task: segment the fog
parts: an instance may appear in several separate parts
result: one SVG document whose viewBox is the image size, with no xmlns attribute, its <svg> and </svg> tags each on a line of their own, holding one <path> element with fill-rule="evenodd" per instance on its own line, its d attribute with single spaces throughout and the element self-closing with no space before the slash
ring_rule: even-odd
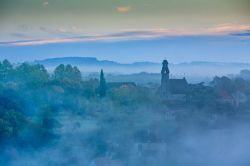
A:
<svg viewBox="0 0 250 166">
<path fill-rule="evenodd" d="M 118 152 L 115 150 L 105 152 L 103 157 L 116 161 L 120 165 L 191 165 L 217 166 L 223 165 L 234 166 L 236 165 L 245 166 L 249 165 L 250 161 L 249 155 L 250 151 L 250 143 L 249 139 L 250 133 L 249 122 L 244 122 L 232 120 L 225 120 L 225 124 L 217 126 L 216 122 L 210 126 L 204 128 L 199 126 L 198 122 L 194 119 L 185 126 L 174 120 L 165 120 L 167 118 L 159 117 L 153 112 L 146 112 L 146 115 L 135 118 L 132 114 L 131 121 L 136 120 L 137 122 L 132 127 L 128 124 L 123 124 L 129 122 L 117 122 L 115 126 L 101 122 L 97 122 L 93 119 L 88 119 L 81 117 L 66 114 L 64 118 L 59 121 L 62 126 L 59 129 L 60 138 L 54 143 L 45 146 L 38 150 L 25 150 L 12 148 L 7 148 L 3 156 L 12 156 L 9 165 L 18 166 L 35 165 L 91 165 L 95 160 L 94 158 L 95 150 L 90 148 L 87 141 L 91 134 L 101 129 L 105 134 L 103 138 L 112 144 L 118 144 L 119 148 L 123 152 Z M 157 129 L 158 135 L 164 135 L 168 134 L 169 139 L 166 144 L 166 154 L 157 154 L 156 152 L 151 156 L 141 156 L 133 151 L 135 145 L 137 141 L 131 137 L 132 132 L 138 130 L 147 128 L 150 124 L 159 125 L 163 128 Z M 112 157 L 112 153 L 125 153 L 126 155 Z M 6 163 L 6 158 L 2 158 L 2 164 Z M 161 142 L 160 147 L 165 146 Z M 107 159 L 107 164 L 102 164 L 107 165 L 110 163 Z M 141 110 L 145 115 L 145 110 Z"/>
<path fill-rule="evenodd" d="M 91 78 L 96 78 L 100 77 L 98 72 L 104 68 L 107 75 L 107 80 L 113 82 L 113 81 L 118 82 L 135 82 L 141 84 L 149 83 L 150 82 L 155 83 L 159 83 L 161 78 L 159 70 L 161 68 L 161 64 L 154 64 L 142 66 L 132 66 L 132 64 L 128 64 L 130 65 L 118 66 L 94 65 L 79 65 L 79 69 L 82 73 L 84 78 L 88 79 Z M 230 63 L 208 62 L 192 62 L 190 63 L 170 64 L 171 71 L 171 78 L 179 78 L 186 77 L 190 83 L 208 82 L 212 80 L 214 76 L 223 76 L 234 75 L 238 74 L 241 70 L 248 69 L 250 66 L 248 63 L 244 64 L 245 63 Z M 56 66 L 50 67 L 52 66 L 47 66 L 48 71 L 52 73 Z M 137 79 L 139 75 L 140 79 Z"/>
<path fill-rule="evenodd" d="M 105 78 L 110 76 L 105 74 L 97 79 L 93 78 L 83 78 L 78 68 L 70 65 L 60 65 L 52 73 L 48 73 L 44 67 L 40 65 L 23 64 L 13 67 L 8 61 L 0 63 L 1 71 L 0 102 L 0 165 L 19 166 L 55 166 L 71 165 L 82 166 L 125 166 L 129 165 L 134 166 L 142 165 L 149 166 L 156 165 L 163 166 L 167 165 L 180 166 L 219 166 L 223 165 L 232 166 L 248 166 L 250 162 L 250 107 L 249 103 L 250 83 L 246 78 L 250 72 L 244 71 L 231 78 L 225 77 L 216 77 L 206 85 L 200 84 L 188 84 L 188 93 L 186 101 L 176 99 L 166 99 L 159 92 L 159 85 L 146 85 L 127 83 L 115 84 L 109 81 L 105 82 Z"/>
</svg>

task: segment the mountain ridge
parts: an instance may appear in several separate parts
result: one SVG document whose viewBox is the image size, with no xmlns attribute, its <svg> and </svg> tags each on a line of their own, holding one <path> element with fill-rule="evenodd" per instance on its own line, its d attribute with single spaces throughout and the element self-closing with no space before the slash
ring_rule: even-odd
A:
<svg viewBox="0 0 250 166">
<path fill-rule="evenodd" d="M 113 61 L 107 60 L 98 60 L 97 58 L 93 57 L 64 57 L 60 58 L 50 58 L 42 60 L 37 60 L 32 63 L 41 64 L 42 64 L 46 66 L 52 66 L 62 64 L 82 65 L 101 65 L 118 66 L 129 66 L 134 65 L 138 66 L 145 65 L 159 65 L 160 63 L 149 62 L 147 61 L 141 62 L 125 63 L 121 63 Z"/>
<path fill-rule="evenodd" d="M 95 57 L 60 57 L 56 58 L 48 58 L 46 59 L 33 61 L 32 63 L 38 64 L 49 65 L 69 64 L 76 65 L 103 65 L 122 66 L 131 66 L 136 65 L 134 66 L 149 65 L 161 65 L 161 63 L 146 61 L 137 62 L 129 63 L 121 63 L 109 60 L 100 60 Z M 250 63 L 230 62 L 220 62 L 200 61 L 192 61 L 190 62 L 185 62 L 179 63 L 173 64 L 175 63 L 170 63 L 170 65 L 180 66 L 187 65 L 219 65 L 217 66 L 224 65 L 242 65 L 246 66 L 250 65 Z"/>
</svg>

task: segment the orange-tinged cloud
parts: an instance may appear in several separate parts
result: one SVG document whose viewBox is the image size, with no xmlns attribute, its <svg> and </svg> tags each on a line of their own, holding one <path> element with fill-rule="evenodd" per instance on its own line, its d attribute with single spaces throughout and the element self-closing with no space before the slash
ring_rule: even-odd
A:
<svg viewBox="0 0 250 166">
<path fill-rule="evenodd" d="M 230 33 L 239 32 L 250 30 L 250 25 L 238 24 L 222 24 L 218 25 L 215 25 L 217 26 L 208 29 L 208 33 L 215 34 L 226 34 Z"/>
<path fill-rule="evenodd" d="M 131 9 L 131 7 L 129 6 L 119 6 L 116 8 L 117 12 L 122 13 L 126 13 L 130 11 Z"/>
<path fill-rule="evenodd" d="M 86 35 L 85 33 L 85 37 L 80 37 L 52 38 L 32 40 L 22 41 L 20 41 L 0 42 L 0 45 L 13 45 L 20 46 L 31 45 L 35 45 L 52 44 L 59 43 L 82 42 L 105 41 L 118 41 L 129 40 L 146 39 L 150 39 L 162 37 L 181 36 L 191 36 L 196 35 L 194 36 L 205 35 L 232 35 L 233 33 L 237 33 L 244 32 L 250 30 L 250 25 L 236 24 L 223 24 L 221 25 L 217 25 L 213 27 L 207 28 L 195 29 L 197 30 L 191 29 L 170 29 L 166 28 L 144 29 L 127 29 L 123 31 L 116 33 L 110 34 L 106 34 Z M 68 30 L 64 28 L 59 28 L 58 31 L 61 32 L 67 33 L 68 32 L 72 32 L 73 29 L 69 30 Z"/>
</svg>

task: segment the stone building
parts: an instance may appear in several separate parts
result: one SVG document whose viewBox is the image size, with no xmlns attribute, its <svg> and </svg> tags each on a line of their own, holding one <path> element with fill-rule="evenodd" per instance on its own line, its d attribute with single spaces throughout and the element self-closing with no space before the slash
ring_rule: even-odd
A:
<svg viewBox="0 0 250 166">
<path fill-rule="evenodd" d="M 161 95 L 163 98 L 164 99 L 176 101 L 186 101 L 188 90 L 188 88 L 189 86 L 185 77 L 181 79 L 170 79 L 169 75 L 170 73 L 168 66 L 168 62 L 169 61 L 165 60 L 162 62 L 161 79 L 161 84 L 160 91 Z"/>
</svg>

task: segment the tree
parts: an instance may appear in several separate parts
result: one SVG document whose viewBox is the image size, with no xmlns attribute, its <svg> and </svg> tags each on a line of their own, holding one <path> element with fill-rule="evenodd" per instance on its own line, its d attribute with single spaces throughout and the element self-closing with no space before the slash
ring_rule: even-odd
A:
<svg viewBox="0 0 250 166">
<path fill-rule="evenodd" d="M 75 66 L 69 65 L 70 64 L 66 65 L 61 64 L 55 68 L 54 73 L 52 78 L 53 78 L 52 82 L 54 82 L 57 86 L 61 86 L 64 90 L 69 90 L 71 94 L 73 92 L 79 93 L 83 91 L 79 90 L 83 88 L 82 87 L 83 83 L 80 70 Z"/>
<path fill-rule="evenodd" d="M 80 70 L 75 66 L 73 68 L 73 74 L 74 72 L 73 76 L 75 80 L 81 81 L 82 78 Z"/>
<path fill-rule="evenodd" d="M 65 66 L 66 65 L 61 64 L 55 68 L 53 76 L 55 80 L 60 80 L 64 78 Z"/>
<path fill-rule="evenodd" d="M 10 124 L 5 120 L 0 118 L 0 139 L 0 143 L 2 143 L 1 141 L 2 141 L 8 137 L 10 137 L 12 135 L 13 131 L 13 130 Z"/>
<path fill-rule="evenodd" d="M 249 81 L 250 81 L 250 70 L 241 70 L 239 75 L 238 76 Z"/>
<path fill-rule="evenodd" d="M 43 85 L 49 81 L 49 75 L 47 71 L 43 65 L 38 64 L 34 65 L 31 65 L 27 63 L 24 63 L 22 64 L 16 68 L 15 74 L 15 78 L 18 82 L 26 84 L 28 86 L 37 87 L 41 87 L 39 86 Z"/>
<path fill-rule="evenodd" d="M 76 81 L 77 82 L 81 81 L 81 74 L 80 70 L 76 67 L 75 66 L 73 67 L 70 65 L 66 65 L 66 66 L 62 64 L 58 65 L 54 71 L 54 79 L 59 81 L 68 82 Z"/>
<path fill-rule="evenodd" d="M 222 77 L 218 77 L 216 76 L 211 83 L 211 85 L 215 87 L 217 91 L 225 91 L 231 94 L 236 90 L 235 86 L 233 82 L 230 78 L 224 76 Z"/>
<path fill-rule="evenodd" d="M 2 63 L 3 68 L 6 70 L 12 70 L 13 68 L 12 64 L 7 60 L 5 59 Z"/>
<path fill-rule="evenodd" d="M 26 118 L 23 114 L 17 111 L 11 110 L 9 111 L 7 111 L 4 116 L 4 120 L 5 120 L 9 123 L 12 128 L 12 132 L 13 132 L 12 134 L 16 136 L 23 128 L 27 123 Z"/>
<path fill-rule="evenodd" d="M 1 63 L 0 64 L 0 80 L 5 81 L 7 81 L 10 77 L 13 71 L 13 67 L 11 63 L 7 60 L 6 59 Z"/>
<path fill-rule="evenodd" d="M 82 93 L 85 97 L 89 98 L 97 96 L 96 95 L 96 91 L 99 86 L 99 80 L 97 79 L 91 79 L 87 81 L 84 81 L 83 83 L 83 87 L 82 92 L 84 93 Z"/>
<path fill-rule="evenodd" d="M 100 77 L 99 92 L 99 94 L 101 98 L 104 97 L 105 97 L 106 93 L 106 82 L 104 77 L 104 73 L 103 70 L 101 70 Z"/>
</svg>

